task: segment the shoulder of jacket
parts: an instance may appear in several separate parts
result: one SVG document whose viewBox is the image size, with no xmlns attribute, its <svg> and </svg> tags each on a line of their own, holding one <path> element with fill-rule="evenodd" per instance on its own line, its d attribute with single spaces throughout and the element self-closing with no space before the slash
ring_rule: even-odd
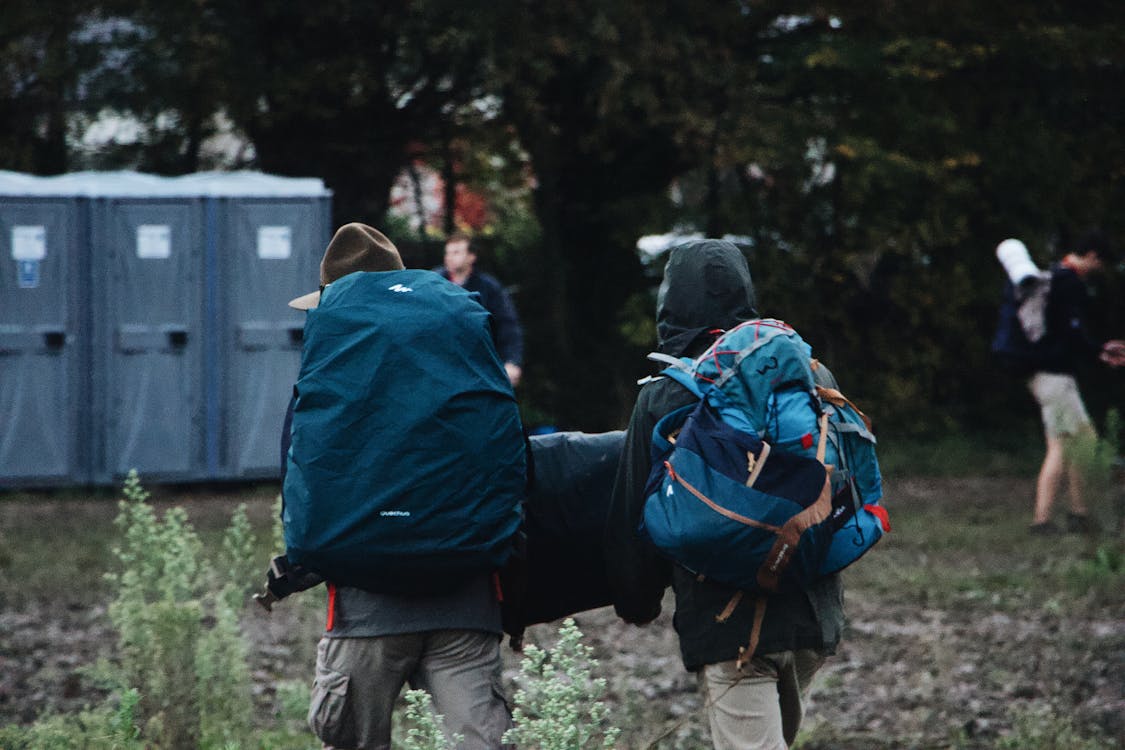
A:
<svg viewBox="0 0 1125 750">
<path fill-rule="evenodd" d="M 481 288 L 491 291 L 503 291 L 503 286 L 496 277 L 489 273 L 474 270 L 470 278 L 474 279 Z"/>
</svg>

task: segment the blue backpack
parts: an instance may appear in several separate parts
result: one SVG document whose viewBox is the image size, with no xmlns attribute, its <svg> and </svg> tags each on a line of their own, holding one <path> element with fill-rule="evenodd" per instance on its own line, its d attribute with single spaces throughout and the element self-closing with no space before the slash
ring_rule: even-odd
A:
<svg viewBox="0 0 1125 750">
<path fill-rule="evenodd" d="M 325 287 L 318 307 L 308 311 L 283 489 L 285 538 L 289 560 L 340 584 L 389 593 L 447 590 L 473 575 L 496 570 L 507 561 L 520 520 L 526 479 L 525 443 L 514 394 L 493 344 L 487 311 L 467 292 L 428 270 L 352 273 Z"/>
<path fill-rule="evenodd" d="M 880 505 L 882 485 L 869 422 L 837 389 L 829 387 L 830 375 L 811 356 L 811 349 L 788 324 L 768 318 L 746 322 L 723 334 L 704 354 L 695 360 L 654 354 L 649 358 L 671 364 L 661 374 L 678 381 L 701 399 L 663 417 L 653 429 L 652 469 L 646 488 L 641 530 L 666 555 L 695 574 L 762 597 L 781 590 L 801 588 L 856 561 L 890 529 L 887 511 Z"/>
</svg>

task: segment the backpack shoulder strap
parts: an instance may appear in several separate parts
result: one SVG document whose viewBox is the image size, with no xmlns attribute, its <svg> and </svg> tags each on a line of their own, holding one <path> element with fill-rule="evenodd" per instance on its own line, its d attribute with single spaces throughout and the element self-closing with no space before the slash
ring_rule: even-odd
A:
<svg viewBox="0 0 1125 750">
<path fill-rule="evenodd" d="M 690 391 L 698 398 L 702 398 L 704 394 L 693 374 L 694 359 L 687 357 L 677 357 L 660 352 L 651 352 L 646 357 L 651 361 L 661 363 L 667 366 L 656 376 L 651 376 L 645 379 L 646 382 L 659 377 L 667 377 L 675 381 Z"/>
<path fill-rule="evenodd" d="M 650 352 L 647 356 L 648 360 L 661 363 L 673 368 L 686 371 L 690 370 L 693 360 L 689 358 L 676 357 L 662 352 Z"/>
<path fill-rule="evenodd" d="M 703 398 L 705 395 L 698 382 L 691 372 L 686 369 L 681 369 L 675 366 L 670 366 L 661 372 L 661 375 L 668 377 L 683 386 L 698 398 Z"/>
</svg>

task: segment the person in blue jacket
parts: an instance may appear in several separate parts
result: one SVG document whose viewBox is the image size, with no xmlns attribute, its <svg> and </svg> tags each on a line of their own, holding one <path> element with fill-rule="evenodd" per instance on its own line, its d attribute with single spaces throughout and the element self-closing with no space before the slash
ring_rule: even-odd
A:
<svg viewBox="0 0 1125 750">
<path fill-rule="evenodd" d="M 459 233 L 451 236 L 446 240 L 443 266 L 433 269 L 447 279 L 469 291 L 479 293 L 482 305 L 493 315 L 493 336 L 496 347 L 512 385 L 517 386 L 522 376 L 523 354 L 523 332 L 514 306 L 507 291 L 494 276 L 476 270 L 477 255 L 470 237 Z"/>
</svg>

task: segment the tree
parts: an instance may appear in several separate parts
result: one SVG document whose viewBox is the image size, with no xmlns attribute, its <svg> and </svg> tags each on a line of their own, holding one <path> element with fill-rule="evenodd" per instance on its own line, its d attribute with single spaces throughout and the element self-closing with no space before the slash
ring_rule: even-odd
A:
<svg viewBox="0 0 1125 750">
<path fill-rule="evenodd" d="M 203 153 L 204 142 L 219 131 L 231 76 L 228 66 L 228 38 L 214 2 L 207 0 L 106 0 L 103 17 L 87 25 L 84 34 L 98 41 L 103 52 L 96 64 L 83 72 L 84 96 L 79 110 L 88 118 L 108 116 L 131 120 L 138 125 L 139 137 L 134 141 L 110 144 L 92 161 L 99 168 L 125 167 L 153 173 L 175 175 L 225 166 L 208 160 Z"/>
<path fill-rule="evenodd" d="M 69 163 L 67 140 L 68 117 L 76 106 L 80 74 L 96 54 L 96 44 L 78 34 L 85 22 L 96 16 L 98 5 L 61 0 L 51 3 L 13 3 L 6 5 L 0 19 L 0 162 L 5 168 L 41 174 L 55 174 L 67 171 Z"/>
<path fill-rule="evenodd" d="M 988 355 L 1001 273 L 992 251 L 1003 237 L 1021 236 L 1037 249 L 1040 264 L 1050 261 L 1050 248 L 1072 228 L 1114 221 L 1105 201 L 1121 200 L 1122 146 L 1113 132 L 1125 113 L 1113 91 L 1123 83 L 1125 57 L 1115 41 L 1123 14 L 1104 3 L 1098 12 L 1046 4 L 1026 4 L 1014 10 L 969 3 L 923 5 L 877 11 L 861 3 L 838 3 L 828 11 L 840 13 L 806 61 L 834 95 L 828 101 L 828 148 L 836 167 L 827 226 L 821 232 L 844 262 L 836 264 L 853 289 L 839 283 L 820 286 L 819 299 L 840 299 L 849 325 L 839 348 L 848 368 L 867 373 L 862 386 L 899 425 L 917 431 L 962 425 L 981 427 L 998 413 L 1024 413 L 1021 388 L 995 388 L 999 375 Z"/>
<path fill-rule="evenodd" d="M 491 59 L 505 113 L 530 157 L 536 181 L 533 204 L 543 232 L 536 278 L 528 280 L 535 300 L 549 300 L 542 339 L 528 346 L 533 361 L 549 362 L 558 386 L 553 410 L 590 429 L 619 426 L 635 395 L 634 372 L 644 369 L 643 351 L 625 344 L 621 331 L 623 309 L 646 286 L 634 244 L 645 230 L 659 229 L 671 180 L 714 154 L 714 133 L 725 125 L 733 102 L 726 83 L 743 77 L 743 62 L 753 66 L 754 43 L 739 41 L 744 33 L 751 40 L 767 24 L 735 2 L 704 6 L 689 2 L 665 3 L 660 9 L 632 0 L 609 2 L 496 3 L 489 18 Z"/>
<path fill-rule="evenodd" d="M 970 3 L 909 5 L 835 2 L 777 20 L 778 33 L 764 37 L 758 79 L 769 118 L 740 120 L 717 144 L 719 173 L 733 176 L 719 191 L 701 189 L 693 206 L 696 225 L 749 234 L 756 240 L 753 265 L 763 306 L 797 324 L 858 397 L 888 425 L 917 432 L 997 425 L 1024 411 L 1021 388 L 1000 388 L 988 352 L 1001 274 L 992 252 L 998 240 L 1015 235 L 1030 241 L 1042 265 L 1074 229 L 1089 223 L 1120 224 L 1107 208 L 1122 197 L 1122 104 L 1111 92 L 1121 87 L 1125 61 L 1116 42 L 1123 12 L 1104 3 L 1091 10 L 1031 2 L 1014 10 Z"/>
<path fill-rule="evenodd" d="M 408 144 L 434 138 L 452 108 L 479 95 L 481 52 L 465 28 L 471 28 L 473 9 L 451 0 L 428 0 L 363 3 L 340 0 L 310 4 L 263 0 L 250 3 L 216 0 L 227 37 L 231 78 L 227 107 L 233 120 L 242 127 L 254 143 L 260 169 L 280 174 L 321 176 L 335 192 L 334 211 L 337 221 L 362 220 L 380 224 L 387 209 L 391 185 L 409 159 Z"/>
<path fill-rule="evenodd" d="M 73 133 L 102 110 L 134 117 L 147 135 L 134 144 L 96 157 L 96 164 L 174 173 L 212 166 L 200 146 L 225 118 L 253 144 L 253 167 L 280 174 L 321 176 L 335 192 L 336 219 L 383 223 L 391 185 L 404 166 L 419 157 L 445 174 L 449 196 L 462 184 L 495 197 L 491 211 L 510 236 L 492 238 L 528 329 L 528 371 L 521 397 L 560 424 L 594 430 L 622 426 L 653 339 L 651 286 L 634 250 L 638 236 L 679 227 L 747 236 L 762 310 L 792 321 L 883 423 L 920 431 L 955 428 L 1022 410 L 1020 388 L 998 389 L 987 351 L 1001 276 L 991 252 L 1000 238 L 1021 236 L 1043 265 L 1087 224 L 1103 224 L 1113 237 L 1125 238 L 1125 221 L 1113 211 L 1125 194 L 1125 50 L 1119 43 L 1125 7 L 1105 0 L 1079 5 L 1041 1 L 1002 7 L 970 2 L 754 2 L 502 0 L 485 5 L 439 0 L 297 4 L 273 0 L 104 0 L 85 7 L 61 0 L 43 6 L 17 1 L 0 18 L 0 167 L 50 174 L 85 164 L 76 159 Z M 1119 280 L 1103 283 L 1097 323 L 1105 334 L 1121 335 Z M 535 222 L 523 205 L 529 183 Z"/>
</svg>

